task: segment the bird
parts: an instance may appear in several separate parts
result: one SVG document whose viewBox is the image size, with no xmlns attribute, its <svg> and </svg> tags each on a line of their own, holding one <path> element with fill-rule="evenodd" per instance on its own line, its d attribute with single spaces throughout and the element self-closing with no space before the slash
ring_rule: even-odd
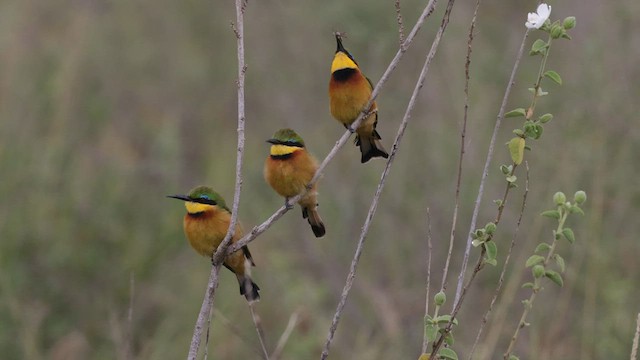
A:
<svg viewBox="0 0 640 360">
<path fill-rule="evenodd" d="M 192 247 L 197 253 L 211 258 L 219 245 L 225 237 L 231 221 L 231 212 L 226 205 L 224 198 L 208 186 L 197 186 L 186 195 L 168 195 L 168 197 L 184 201 L 187 212 L 183 220 L 183 226 L 186 237 Z M 252 256 L 246 244 L 239 250 L 226 257 L 223 264 L 228 269 L 236 275 L 240 288 L 240 294 L 245 296 L 249 303 L 260 300 L 259 288 L 250 277 L 246 268 L 246 259 L 251 266 L 255 266 Z M 241 226 L 238 222 L 231 242 L 235 244 L 243 235 L 243 231 Z"/>
<path fill-rule="evenodd" d="M 318 167 L 317 160 L 306 150 L 304 141 L 294 130 L 286 128 L 275 132 L 272 138 L 266 141 L 271 144 L 269 156 L 265 159 L 264 174 L 265 180 L 277 193 L 285 198 L 285 205 L 289 199 L 303 192 L 313 177 Z M 316 183 L 309 190 L 298 202 L 302 209 L 302 216 L 307 219 L 315 236 L 320 237 L 324 236 L 326 232 L 325 226 L 317 210 L 317 196 Z"/>
<path fill-rule="evenodd" d="M 355 131 L 349 127 L 356 119 L 370 100 L 373 87 L 371 81 L 363 74 L 354 58 L 343 46 L 340 33 L 335 33 L 337 48 L 331 66 L 331 75 L 329 85 L 330 108 L 332 116 L 339 121 L 348 129 Z M 366 117 L 355 130 L 356 134 L 355 144 L 360 147 L 361 155 L 361 163 L 365 163 L 375 157 L 388 158 L 388 154 L 380 142 L 381 138 L 376 129 L 378 120 L 377 105 L 375 100 L 367 111 Z"/>
</svg>

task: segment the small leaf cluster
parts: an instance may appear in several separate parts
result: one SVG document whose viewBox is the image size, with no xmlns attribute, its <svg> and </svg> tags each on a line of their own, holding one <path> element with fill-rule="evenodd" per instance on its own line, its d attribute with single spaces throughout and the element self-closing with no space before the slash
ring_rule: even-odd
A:
<svg viewBox="0 0 640 360">
<path fill-rule="evenodd" d="M 494 234 L 497 229 L 497 225 L 493 222 L 489 222 L 482 228 L 476 229 L 471 235 L 472 239 L 472 245 L 475 247 L 483 246 L 485 251 L 484 263 L 489 264 L 493 266 L 497 266 L 497 247 L 496 243 L 492 239 Z"/>
<path fill-rule="evenodd" d="M 558 85 L 562 85 L 562 78 L 558 72 L 551 70 L 545 70 L 546 62 L 552 42 L 552 40 L 561 38 L 570 39 L 568 31 L 576 26 L 576 17 L 567 17 L 561 23 L 559 20 L 552 23 L 549 20 L 539 29 L 549 34 L 547 41 L 538 38 L 532 45 L 529 55 L 534 56 L 542 56 L 539 75 L 534 87 L 528 89 L 533 95 L 533 99 L 529 108 L 516 108 L 504 114 L 505 118 L 518 117 L 524 117 L 525 120 L 521 128 L 512 130 L 516 136 L 510 140 L 507 144 L 512 160 L 515 165 L 519 165 L 523 160 L 524 156 L 524 149 L 531 149 L 526 143 L 526 139 L 538 140 L 543 135 L 544 125 L 553 119 L 553 114 L 547 113 L 538 117 L 534 117 L 535 106 L 538 98 L 548 95 L 550 93 L 542 89 L 542 80 L 546 78 L 550 80 Z"/>
<path fill-rule="evenodd" d="M 425 336 L 428 342 L 435 342 L 440 336 L 444 336 L 444 343 L 451 347 L 454 343 L 454 338 L 452 332 L 446 330 L 446 328 L 450 322 L 454 325 L 458 326 L 458 320 L 447 314 L 443 315 L 437 315 L 440 308 L 446 301 L 446 294 L 441 291 L 434 295 L 434 300 L 436 307 L 434 312 L 434 316 L 426 315 L 424 319 L 424 328 Z M 438 352 L 438 358 L 441 359 L 457 360 L 458 358 L 457 354 L 451 348 L 441 348 Z M 422 354 L 420 359 L 429 359 L 432 354 Z"/>
</svg>

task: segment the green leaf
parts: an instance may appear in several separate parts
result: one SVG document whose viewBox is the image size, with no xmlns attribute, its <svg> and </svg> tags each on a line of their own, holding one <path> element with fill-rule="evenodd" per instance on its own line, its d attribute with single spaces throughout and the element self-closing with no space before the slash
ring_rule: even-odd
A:
<svg viewBox="0 0 640 360">
<path fill-rule="evenodd" d="M 559 268 L 561 273 L 564 273 L 565 271 L 565 262 L 563 258 L 558 254 L 554 254 L 553 257 L 557 264 Z"/>
<path fill-rule="evenodd" d="M 556 219 L 560 219 L 560 214 L 558 210 L 548 210 L 541 213 L 541 215 L 545 217 L 548 217 Z"/>
<path fill-rule="evenodd" d="M 503 116 L 506 118 L 515 117 L 522 116 L 522 117 L 526 116 L 526 110 L 523 108 L 517 108 L 508 112 Z"/>
<path fill-rule="evenodd" d="M 514 183 L 517 179 L 517 177 L 513 175 L 511 176 L 506 177 L 506 181 L 510 183 Z"/>
<path fill-rule="evenodd" d="M 541 251 L 546 251 L 550 249 L 550 245 L 546 243 L 543 242 L 543 243 L 538 244 L 534 251 L 536 253 L 543 252 Z"/>
<path fill-rule="evenodd" d="M 533 255 L 529 257 L 525 265 L 527 268 L 541 263 L 544 262 L 544 257 L 539 255 Z"/>
<path fill-rule="evenodd" d="M 495 200 L 493 201 L 497 206 L 501 206 L 503 203 L 504 202 L 500 199 Z"/>
<path fill-rule="evenodd" d="M 451 316 L 449 315 L 443 315 L 436 317 L 435 320 L 438 324 L 448 324 L 451 320 Z M 458 325 L 458 320 L 454 318 L 452 323 L 455 325 Z"/>
<path fill-rule="evenodd" d="M 513 132 L 515 135 L 520 136 L 524 136 L 524 131 L 521 129 L 514 129 Z M 507 144 L 508 146 L 508 143 Z"/>
<path fill-rule="evenodd" d="M 505 175 L 509 174 L 511 171 L 511 169 L 507 166 L 505 165 L 501 165 L 500 168 L 501 172 Z"/>
<path fill-rule="evenodd" d="M 528 283 L 524 283 L 522 286 L 522 288 L 534 288 L 535 285 L 531 282 L 526 282 Z"/>
<path fill-rule="evenodd" d="M 548 45 L 546 42 L 540 39 L 537 39 L 532 45 L 531 49 L 529 54 L 531 55 L 544 54 Z"/>
<path fill-rule="evenodd" d="M 439 352 L 439 354 L 438 354 L 440 358 L 454 360 L 458 360 L 458 356 L 457 355 L 452 349 L 448 348 L 442 348 Z"/>
<path fill-rule="evenodd" d="M 558 273 L 552 270 L 548 270 L 545 272 L 545 276 L 561 287 L 563 286 L 563 281 L 562 276 Z"/>
<path fill-rule="evenodd" d="M 525 140 L 520 137 L 515 137 L 510 140 L 508 147 L 510 152 L 511 158 L 515 165 L 521 164 L 523 160 L 524 152 Z"/>
<path fill-rule="evenodd" d="M 484 245 L 486 252 L 487 260 L 496 259 L 497 255 L 497 247 L 495 242 L 493 241 L 485 241 Z"/>
<path fill-rule="evenodd" d="M 484 261 L 485 263 L 493 266 L 497 266 L 497 260 L 495 259 L 485 259 Z"/>
<path fill-rule="evenodd" d="M 562 80 L 559 74 L 556 72 L 552 70 L 549 70 L 544 73 L 544 76 L 550 79 L 556 83 L 560 85 L 562 85 Z"/>
<path fill-rule="evenodd" d="M 450 347 L 454 345 L 454 338 L 452 333 L 450 332 L 446 334 L 444 340 L 446 344 Z"/>
<path fill-rule="evenodd" d="M 481 245 L 483 242 L 483 241 L 476 239 L 474 240 L 472 240 L 472 245 L 473 247 L 477 247 Z"/>
<path fill-rule="evenodd" d="M 520 360 L 519 357 L 518 357 L 514 355 L 510 355 L 508 360 Z"/>
<path fill-rule="evenodd" d="M 562 233 L 567 240 L 572 244 L 575 242 L 575 237 L 573 232 L 571 228 L 564 228 L 562 231 Z"/>
<path fill-rule="evenodd" d="M 553 115 L 549 113 L 547 113 L 539 117 L 539 121 L 544 124 L 545 123 L 546 123 L 553 119 Z"/>
<path fill-rule="evenodd" d="M 572 207 L 571 205 L 570 212 L 573 213 L 577 213 L 584 216 L 585 214 L 583 210 L 578 206 L 577 205 L 573 205 Z"/>
<path fill-rule="evenodd" d="M 425 326 L 425 338 L 426 336 L 428 342 L 432 342 L 436 340 L 437 339 L 439 327 L 434 324 L 429 325 Z"/>
</svg>

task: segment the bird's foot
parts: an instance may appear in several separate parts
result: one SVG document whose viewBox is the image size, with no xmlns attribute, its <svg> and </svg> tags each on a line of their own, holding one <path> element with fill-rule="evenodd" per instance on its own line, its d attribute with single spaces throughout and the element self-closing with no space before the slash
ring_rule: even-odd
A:
<svg viewBox="0 0 640 360">
<path fill-rule="evenodd" d="M 284 205 L 287 210 L 289 210 L 293 209 L 294 205 L 295 204 L 290 203 L 289 200 L 291 198 L 285 198 L 285 200 Z"/>
</svg>

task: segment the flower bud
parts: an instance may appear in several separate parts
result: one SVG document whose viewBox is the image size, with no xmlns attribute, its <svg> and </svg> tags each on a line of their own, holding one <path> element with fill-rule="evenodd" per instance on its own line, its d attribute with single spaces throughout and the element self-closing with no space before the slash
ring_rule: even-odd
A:
<svg viewBox="0 0 640 360">
<path fill-rule="evenodd" d="M 555 25 L 553 26 L 552 27 L 550 33 L 552 38 L 555 39 L 556 39 L 560 38 L 563 34 L 565 30 L 561 26 Z"/>
<path fill-rule="evenodd" d="M 436 304 L 436 306 L 440 306 L 444 304 L 446 301 L 446 296 L 444 292 L 440 291 L 434 296 L 434 300 Z"/>
<path fill-rule="evenodd" d="M 490 222 L 486 224 L 485 229 L 486 233 L 490 235 L 494 233 L 496 231 L 497 227 L 495 223 L 491 222 Z"/>
<path fill-rule="evenodd" d="M 556 192 L 553 197 L 553 200 L 556 205 L 563 205 L 566 201 L 566 197 L 564 193 L 562 192 Z"/>
<path fill-rule="evenodd" d="M 587 198 L 585 191 L 579 190 L 581 191 L 577 191 L 574 196 L 574 200 L 577 204 L 581 204 L 585 202 Z"/>
<path fill-rule="evenodd" d="M 576 18 L 572 16 L 564 19 L 563 24 L 564 29 L 568 30 L 574 28 L 576 25 Z"/>
<path fill-rule="evenodd" d="M 536 278 L 539 278 L 545 275 L 545 270 L 543 266 L 541 265 L 535 265 L 532 269 L 533 276 Z"/>
</svg>

